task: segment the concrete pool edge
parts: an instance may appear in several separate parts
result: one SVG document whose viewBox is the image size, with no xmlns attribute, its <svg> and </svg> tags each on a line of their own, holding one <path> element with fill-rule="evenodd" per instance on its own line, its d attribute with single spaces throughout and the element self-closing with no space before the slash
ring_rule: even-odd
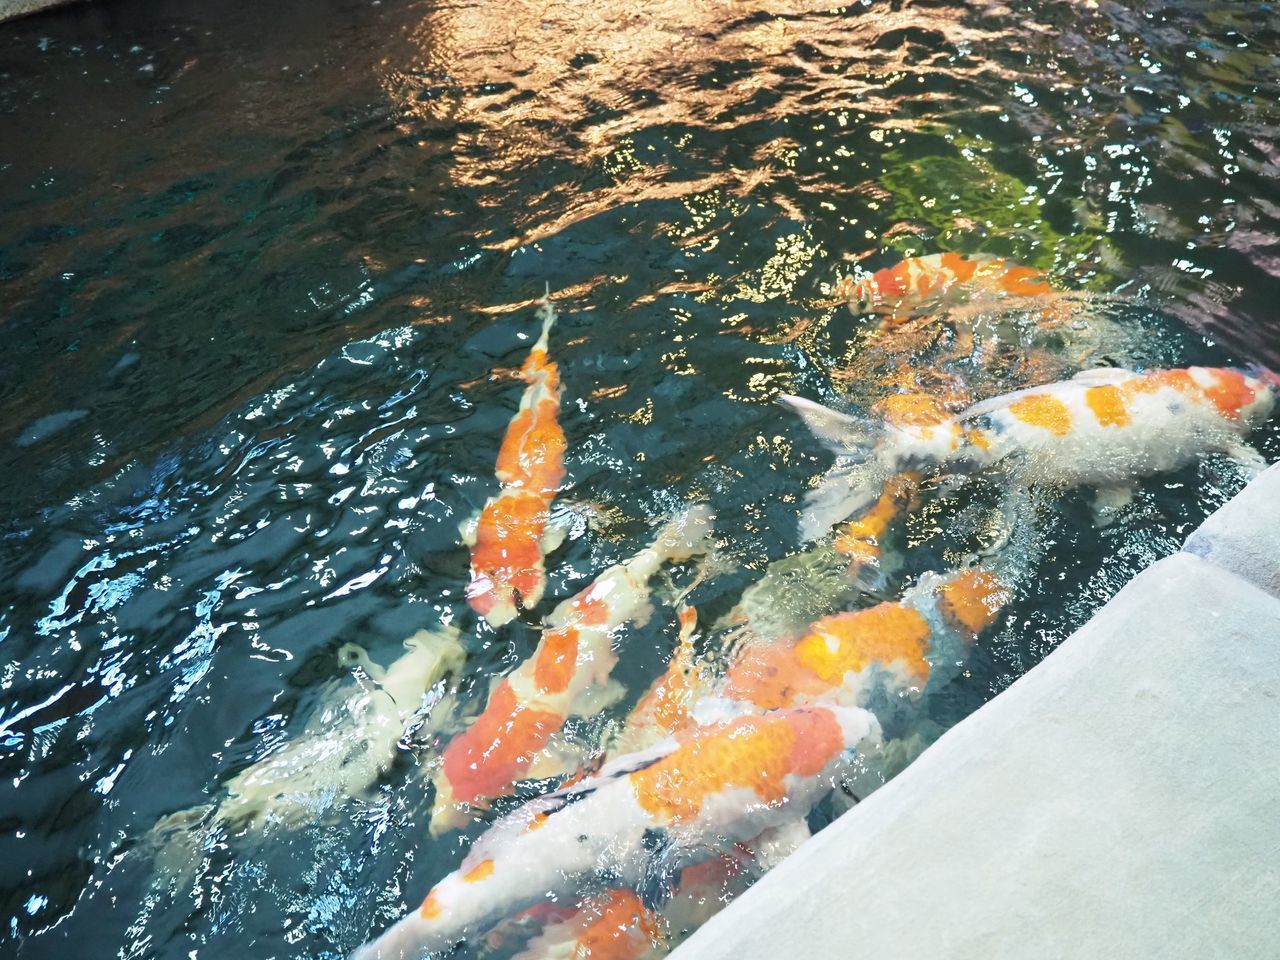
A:
<svg viewBox="0 0 1280 960">
<path fill-rule="evenodd" d="M 1274 465 L 1193 532 L 1180 552 L 1147 568 L 1037 667 L 942 737 L 909 768 L 819 834 L 678 948 L 674 960 L 739 960 L 744 957 L 915 957 L 966 958 L 1273 957 L 1280 918 L 1273 908 L 1280 891 L 1280 817 L 1275 817 L 1267 770 L 1280 771 L 1280 656 L 1280 469 Z"/>
<path fill-rule="evenodd" d="M 29 15 L 45 10 L 78 2 L 78 0 L 0 0 L 0 23 Z"/>
</svg>

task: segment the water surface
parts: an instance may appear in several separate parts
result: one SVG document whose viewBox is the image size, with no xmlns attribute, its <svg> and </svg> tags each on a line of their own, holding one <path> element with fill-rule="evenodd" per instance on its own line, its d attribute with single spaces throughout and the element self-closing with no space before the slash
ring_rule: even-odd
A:
<svg viewBox="0 0 1280 960">
<path fill-rule="evenodd" d="M 417 736 L 371 797 L 333 799 L 315 827 L 210 843 L 189 876 L 159 870 L 140 842 L 158 818 L 209 800 L 224 780 L 291 734 L 350 674 L 337 651 L 352 640 L 386 663 L 412 631 L 444 621 L 462 625 L 470 655 L 462 695 L 474 698 L 532 647 L 533 630 L 481 628 L 460 600 L 468 563 L 457 528 L 494 491 L 493 460 L 522 385 L 512 377 L 533 337 L 532 305 L 548 283 L 563 312 L 552 345 L 563 374 L 570 475 L 564 495 L 597 517 L 555 558 L 548 604 L 644 543 L 654 522 L 691 498 L 712 500 L 734 565 L 694 598 L 719 613 L 772 561 L 795 549 L 796 495 L 825 464 L 821 450 L 771 404 L 778 391 L 860 402 L 868 386 L 853 379 L 866 326 L 830 299 L 837 277 L 939 250 L 1007 256 L 1044 270 L 1061 289 L 1099 294 L 1090 321 L 1125 333 L 1126 360 L 1280 363 L 1279 23 L 1268 6 L 1221 3 L 815 3 L 505 4 L 417 2 L 237 4 L 163 0 L 87 4 L 0 26 L 0 572 L 0 935 L 20 956 L 221 957 L 342 956 L 457 865 L 470 835 L 428 842 L 426 776 L 438 734 Z M 1144 484 L 1135 507 L 1109 529 L 1094 531 L 1085 495 L 1071 495 L 1040 518 L 1034 561 L 1008 617 L 934 711 L 939 728 L 954 723 L 1033 665 L 1138 570 L 1166 553 L 1243 482 L 1232 464 L 1213 461 Z M 667 657 L 675 631 L 662 614 L 624 636 L 623 679 L 637 692 Z M 923 519 L 913 529 L 916 572 L 948 561 L 946 540 Z"/>
</svg>

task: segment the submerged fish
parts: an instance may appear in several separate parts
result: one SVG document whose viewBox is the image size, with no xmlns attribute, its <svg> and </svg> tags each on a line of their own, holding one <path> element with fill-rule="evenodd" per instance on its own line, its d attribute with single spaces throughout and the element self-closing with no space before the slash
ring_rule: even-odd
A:
<svg viewBox="0 0 1280 960">
<path fill-rule="evenodd" d="M 1054 293 L 1040 271 L 995 257 L 970 258 L 949 252 L 910 258 L 861 279 L 846 278 L 837 291 L 848 300 L 850 308 L 857 314 L 871 311 L 893 315 L 909 314 L 920 307 L 951 295 L 974 293 L 1027 297 Z"/>
<path fill-rule="evenodd" d="M 682 606 L 678 613 L 680 627 L 677 647 L 664 672 L 651 686 L 633 708 L 613 745 L 615 753 L 629 753 L 649 747 L 687 725 L 691 708 L 707 685 L 695 657 L 693 639 L 697 624 L 696 610 L 692 607 Z"/>
<path fill-rule="evenodd" d="M 350 643 L 340 653 L 346 662 L 361 665 L 367 678 L 354 685 L 334 686 L 335 696 L 315 710 L 302 733 L 228 780 L 220 802 L 170 814 L 155 826 L 144 845 L 154 848 L 160 865 L 175 876 L 184 876 L 193 866 L 191 844 L 200 840 L 191 831 L 210 823 L 240 830 L 258 830 L 270 824 L 293 830 L 314 822 L 332 803 L 364 794 L 395 761 L 401 740 L 424 701 L 424 696 L 448 674 L 457 674 L 466 658 L 455 628 L 445 627 L 432 631 L 419 631 L 404 641 L 406 652 L 384 669 L 371 662 L 362 649 Z"/>
<path fill-rule="evenodd" d="M 764 832 L 800 819 L 828 792 L 847 755 L 878 743 L 879 728 L 874 715 L 860 709 L 809 707 L 748 716 L 702 725 L 647 752 L 623 756 L 586 781 L 530 802 L 494 824 L 474 845 L 460 867 L 437 884 L 418 908 L 352 955 L 352 960 L 400 960 L 449 949 L 459 941 L 480 936 L 504 918 L 546 899 L 577 895 L 587 888 L 629 888 L 654 903 L 680 870 Z"/>
<path fill-rule="evenodd" d="M 788 642 L 743 649 L 734 659 L 715 695 L 768 710 L 810 703 L 867 706 L 877 684 L 892 694 L 919 693 L 932 681 L 937 686 L 950 679 L 978 635 L 993 623 L 1012 594 L 999 578 L 981 567 L 943 577 L 929 574 L 898 600 L 855 611 L 829 615 L 814 622 L 801 638 Z"/>
<path fill-rule="evenodd" d="M 798 397 L 781 397 L 818 436 L 843 455 L 809 499 L 800 529 L 806 538 L 821 536 L 831 525 L 874 502 L 886 478 L 910 471 L 943 466 L 963 472 L 1007 463 L 1016 482 L 1026 485 L 1093 486 L 1105 503 L 1123 503 L 1136 479 L 1185 466 L 1201 455 L 1219 451 L 1255 471 L 1266 465 L 1260 454 L 1245 443 L 1245 436 L 1271 416 L 1278 379 L 1274 374 L 1223 368 L 1190 367 L 1141 373 L 1113 368 L 1086 370 L 1072 379 L 1008 393 L 978 403 L 957 416 L 932 425 L 885 425 L 870 431 L 864 423 Z"/>
<path fill-rule="evenodd" d="M 495 628 L 512 620 L 522 608 L 532 608 L 540 601 L 545 585 L 544 556 L 560 544 L 564 531 L 550 524 L 550 506 L 566 473 L 563 464 L 566 440 L 558 420 L 560 401 L 560 379 L 557 365 L 548 358 L 548 340 L 557 313 L 548 299 L 537 310 L 543 329 L 519 373 L 527 384 L 518 411 L 510 423 L 500 449 L 495 473 L 502 485 L 500 493 L 488 501 L 477 520 L 464 529 L 464 538 L 471 549 L 471 572 L 466 594 L 470 605 Z"/>
<path fill-rule="evenodd" d="M 646 621 L 651 611 L 648 595 L 648 582 L 665 563 L 685 560 L 709 551 L 712 521 L 709 508 L 698 505 L 664 526 L 651 545 L 626 562 L 610 567 L 578 595 L 561 603 L 544 621 L 544 630 L 534 654 L 497 685 L 478 719 L 446 747 L 437 776 L 431 831 L 434 835 L 469 822 L 468 808 L 485 809 L 493 799 L 507 795 L 517 782 L 529 775 L 530 764 L 571 716 L 590 716 L 605 708 L 621 692 L 608 682 L 618 657 L 613 649 L 614 634 L 626 621 Z"/>
</svg>

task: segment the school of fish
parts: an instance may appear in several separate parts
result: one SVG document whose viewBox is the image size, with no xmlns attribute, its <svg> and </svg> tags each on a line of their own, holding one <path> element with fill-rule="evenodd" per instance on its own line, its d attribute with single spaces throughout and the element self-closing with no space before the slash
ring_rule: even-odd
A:
<svg viewBox="0 0 1280 960">
<path fill-rule="evenodd" d="M 930 711 L 1000 621 L 1026 568 L 1011 545 L 1016 529 L 1036 523 L 1025 497 L 1091 490 L 1101 524 L 1130 501 L 1138 483 L 1216 453 L 1232 459 L 1246 477 L 1266 465 L 1248 437 L 1273 414 L 1280 378 L 1264 368 L 1123 368 L 1101 364 L 1131 355 L 1132 341 L 1102 321 L 1083 322 L 1081 301 L 1055 289 L 1042 273 L 1005 259 L 942 253 L 912 258 L 837 286 L 837 295 L 870 326 L 872 347 L 831 377 L 831 393 L 819 399 L 779 395 L 779 424 L 794 416 L 828 449 L 834 462 L 806 494 L 798 525 L 800 547 L 763 571 L 722 617 L 705 626 L 689 598 L 699 584 L 718 575 L 716 518 L 704 502 L 673 510 L 636 554 L 596 573 L 587 587 L 543 609 L 548 565 L 564 535 L 551 510 L 566 478 L 561 376 L 550 342 L 558 314 L 548 295 L 536 306 L 541 333 L 517 373 L 524 390 L 498 450 L 494 493 L 462 532 L 471 555 L 467 602 L 496 638 L 517 618 L 538 630 L 538 641 L 485 690 L 438 708 L 424 766 L 432 782 L 431 836 L 484 823 L 458 867 L 415 895 L 416 904 L 351 954 L 352 960 L 397 960 L 444 955 L 461 943 L 525 960 L 634 960 L 662 955 L 803 841 L 819 804 L 848 805 L 891 778 L 939 734 Z M 342 761 L 339 791 L 359 794 L 386 773 L 398 742 L 463 666 L 466 631 L 442 628 L 414 635 L 405 656 L 384 670 L 359 652 L 348 657 L 359 673 L 343 701 L 369 751 Z M 986 479 L 1001 489 L 1000 535 L 945 569 L 909 572 L 907 526 L 945 490 Z M 306 812 L 291 797 L 314 784 L 323 717 L 299 738 L 227 783 L 217 816 L 238 823 L 295 822 Z M 668 620 L 676 643 L 665 668 L 645 691 L 631 696 L 614 675 L 628 656 L 623 638 L 656 615 Z M 1005 310 L 1018 320 L 992 323 Z"/>
</svg>

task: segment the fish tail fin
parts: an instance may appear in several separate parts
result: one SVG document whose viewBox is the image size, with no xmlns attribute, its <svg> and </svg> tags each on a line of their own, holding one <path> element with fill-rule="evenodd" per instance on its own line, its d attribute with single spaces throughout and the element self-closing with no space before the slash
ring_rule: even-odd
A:
<svg viewBox="0 0 1280 960">
<path fill-rule="evenodd" d="M 457 627 L 450 625 L 431 630 L 419 630 L 404 640 L 405 649 L 417 649 L 428 655 L 429 659 L 423 672 L 426 678 L 424 688 L 432 687 L 447 675 L 455 675 L 461 670 L 466 658 L 466 652 L 460 640 L 460 632 Z"/>
<path fill-rule="evenodd" d="M 799 532 L 802 542 L 811 542 L 822 538 L 838 523 L 869 508 L 876 502 L 883 477 L 883 471 L 874 463 L 845 462 L 834 465 L 806 496 L 799 520 Z"/>
<path fill-rule="evenodd" d="M 781 395 L 777 401 L 798 415 L 813 434 L 834 452 L 839 459 L 806 498 L 800 518 L 799 533 L 803 542 L 821 539 L 836 523 L 874 504 L 885 478 L 883 467 L 872 457 L 882 436 L 880 429 L 871 422 L 844 414 L 812 401 L 790 395 Z"/>
<path fill-rule="evenodd" d="M 777 398 L 777 402 L 798 415 L 811 432 L 834 452 L 840 455 L 867 459 L 878 443 L 880 431 L 868 421 L 844 414 L 818 403 L 796 396 L 783 394 Z"/>
<path fill-rule="evenodd" d="M 545 352 L 548 348 L 550 334 L 558 315 L 553 302 L 550 298 L 549 283 L 547 283 L 544 297 L 540 300 L 536 316 L 542 323 L 541 333 L 539 339 L 535 345 L 535 349 L 540 349 Z"/>
<path fill-rule="evenodd" d="M 655 538 L 654 548 L 666 560 L 679 562 L 710 553 L 713 548 L 713 533 L 714 513 L 708 504 L 696 504 L 666 523 Z"/>
</svg>

